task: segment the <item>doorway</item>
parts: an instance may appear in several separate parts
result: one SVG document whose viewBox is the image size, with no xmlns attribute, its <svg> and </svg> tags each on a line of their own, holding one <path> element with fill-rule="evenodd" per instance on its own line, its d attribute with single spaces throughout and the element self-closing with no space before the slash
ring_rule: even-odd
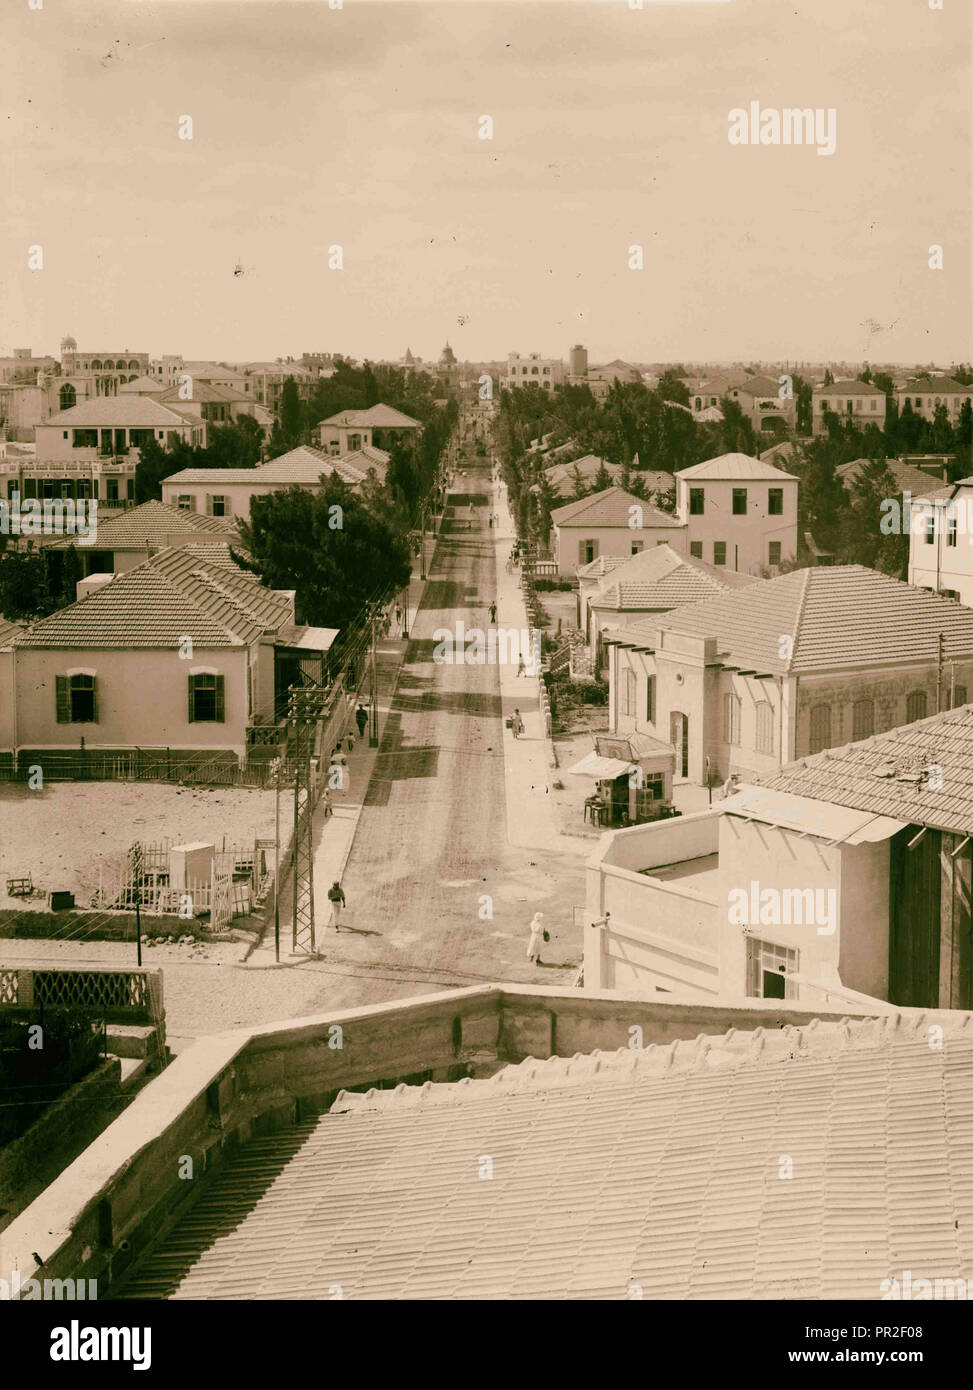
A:
<svg viewBox="0 0 973 1390">
<path fill-rule="evenodd" d="M 676 750 L 676 776 L 688 778 L 689 752 L 688 725 L 688 718 L 684 713 L 677 711 L 672 711 L 670 715 L 670 742 Z"/>
</svg>

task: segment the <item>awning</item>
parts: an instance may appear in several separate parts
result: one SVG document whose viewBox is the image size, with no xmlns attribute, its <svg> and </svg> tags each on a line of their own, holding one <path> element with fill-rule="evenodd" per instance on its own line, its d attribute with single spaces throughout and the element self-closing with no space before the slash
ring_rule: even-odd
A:
<svg viewBox="0 0 973 1390">
<path fill-rule="evenodd" d="M 821 838 L 831 843 L 837 842 L 855 845 L 886 840 L 906 826 L 907 822 L 890 817 L 752 784 L 718 803 L 723 812 Z"/>
<path fill-rule="evenodd" d="M 630 775 L 638 770 L 633 763 L 609 757 L 604 757 L 593 751 L 569 770 L 569 775 L 586 776 L 598 780 L 613 780 L 623 775 Z"/>
<path fill-rule="evenodd" d="M 295 625 L 290 625 L 279 630 L 275 638 L 274 645 L 288 648 L 321 652 L 328 652 L 339 633 L 339 629 L 324 628 Z"/>
<path fill-rule="evenodd" d="M 647 734 L 639 732 L 633 732 L 627 735 L 596 735 L 595 740 L 596 750 L 599 756 L 616 759 L 621 758 L 633 763 L 645 764 L 655 760 L 655 770 L 675 767 L 676 751 L 672 745 Z"/>
</svg>

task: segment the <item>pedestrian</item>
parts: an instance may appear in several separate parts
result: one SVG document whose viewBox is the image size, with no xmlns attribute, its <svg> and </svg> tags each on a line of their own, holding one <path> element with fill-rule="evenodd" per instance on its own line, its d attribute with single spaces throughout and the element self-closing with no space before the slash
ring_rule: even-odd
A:
<svg viewBox="0 0 973 1390">
<path fill-rule="evenodd" d="M 326 819 L 333 814 L 333 808 L 330 790 L 326 788 L 323 793 L 322 798 L 323 817 Z"/>
<path fill-rule="evenodd" d="M 350 729 L 346 736 L 347 748 L 350 754 L 353 750 L 355 745 L 354 732 Z"/>
<path fill-rule="evenodd" d="M 497 615 L 497 606 L 495 601 L 490 604 L 490 622 L 495 624 Z"/>
<path fill-rule="evenodd" d="M 518 679 L 522 675 L 526 676 L 526 669 L 522 652 L 518 657 L 518 664 L 517 675 Z"/>
<path fill-rule="evenodd" d="M 739 788 L 740 778 L 738 773 L 731 773 L 723 785 L 722 790 L 722 798 L 725 799 L 735 794 Z"/>
<path fill-rule="evenodd" d="M 529 939 L 527 949 L 527 962 L 539 965 L 543 964 L 539 954 L 543 940 L 548 939 L 548 934 L 544 931 L 542 923 L 544 913 L 536 912 L 531 920 L 529 930 Z"/>
<path fill-rule="evenodd" d="M 368 720 L 367 712 L 361 703 L 359 703 L 355 716 L 360 738 L 364 737 L 365 730 Z"/>
<path fill-rule="evenodd" d="M 345 896 L 339 882 L 335 881 L 328 893 L 328 898 L 332 905 L 332 923 L 337 931 L 340 931 L 340 919 L 342 911 L 345 905 Z"/>
<path fill-rule="evenodd" d="M 399 631 L 401 631 L 402 623 L 402 610 L 400 605 L 396 605 L 395 612 L 395 621 Z"/>
<path fill-rule="evenodd" d="M 511 720 L 511 728 L 514 738 L 518 738 L 524 733 L 524 723 L 519 711 L 516 707 Z"/>
</svg>

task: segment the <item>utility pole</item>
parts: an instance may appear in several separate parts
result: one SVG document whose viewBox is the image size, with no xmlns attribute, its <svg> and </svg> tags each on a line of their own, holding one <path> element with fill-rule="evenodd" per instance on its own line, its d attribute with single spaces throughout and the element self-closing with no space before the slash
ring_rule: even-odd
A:
<svg viewBox="0 0 973 1390">
<path fill-rule="evenodd" d="M 942 703 L 945 657 L 945 633 L 940 632 L 938 638 L 937 677 L 937 713 L 942 712 Z"/>
<path fill-rule="evenodd" d="M 290 703 L 294 769 L 294 817 L 292 951 L 315 955 L 315 933 L 313 875 L 313 798 L 311 757 L 315 714 L 310 698 L 314 693 L 293 690 Z"/>
<path fill-rule="evenodd" d="M 282 758 L 277 756 L 275 772 L 275 858 L 274 881 L 274 920 L 275 942 L 275 960 L 279 964 L 280 956 L 280 918 L 279 901 L 280 871 L 280 796 L 282 772 Z"/>
<path fill-rule="evenodd" d="M 370 621 L 371 625 L 371 715 L 369 747 L 378 747 L 377 690 L 377 664 L 376 641 L 377 610 L 373 605 Z"/>
<path fill-rule="evenodd" d="M 426 522 L 426 509 L 428 504 L 425 501 L 422 506 L 421 515 L 420 559 L 420 580 L 426 580 L 425 555 L 425 550 L 424 546 Z"/>
</svg>

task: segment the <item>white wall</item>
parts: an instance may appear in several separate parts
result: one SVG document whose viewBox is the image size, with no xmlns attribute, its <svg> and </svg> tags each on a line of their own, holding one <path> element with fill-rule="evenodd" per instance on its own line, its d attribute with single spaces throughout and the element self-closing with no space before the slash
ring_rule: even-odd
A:
<svg viewBox="0 0 973 1390">
<path fill-rule="evenodd" d="M 726 545 L 726 569 L 757 575 L 761 568 L 769 565 L 769 545 L 771 541 L 781 542 L 781 562 L 796 556 L 798 536 L 798 482 L 781 476 L 780 480 L 731 480 L 687 479 L 676 473 L 677 514 L 688 526 L 688 544 L 702 543 L 702 560 L 714 564 L 714 542 L 721 541 Z M 735 488 L 747 488 L 747 514 L 734 515 L 732 511 L 732 493 Z M 693 516 L 689 510 L 689 492 L 691 488 L 702 488 L 704 493 L 704 512 Z M 783 493 L 783 511 L 780 515 L 768 513 L 770 488 L 780 488 Z"/>
</svg>

